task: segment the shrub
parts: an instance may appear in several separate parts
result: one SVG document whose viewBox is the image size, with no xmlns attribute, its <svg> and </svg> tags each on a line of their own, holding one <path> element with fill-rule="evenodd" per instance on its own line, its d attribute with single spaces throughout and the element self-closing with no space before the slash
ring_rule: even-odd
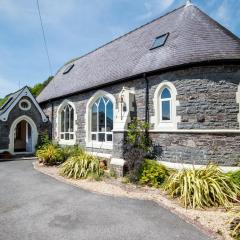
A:
<svg viewBox="0 0 240 240">
<path fill-rule="evenodd" d="M 128 172 L 128 177 L 131 182 L 137 182 L 139 179 L 140 170 L 142 166 L 146 153 L 150 150 L 151 141 L 147 134 L 148 128 L 149 130 L 149 124 L 143 121 L 142 121 L 135 119 L 129 124 L 127 135 L 126 142 L 124 145 L 124 151 L 123 155 L 125 160 L 126 160 L 126 165 Z"/>
<path fill-rule="evenodd" d="M 95 157 L 89 154 L 84 152 L 78 156 L 74 156 L 70 158 L 65 162 L 61 165 L 60 172 L 61 175 L 69 178 L 78 179 L 93 177 L 97 178 L 101 176 L 103 173 L 102 169 L 100 168 L 100 164 L 98 159 Z"/>
<path fill-rule="evenodd" d="M 231 172 L 227 173 L 227 174 L 232 180 L 232 181 L 240 187 L 240 169 L 239 171 Z"/>
<path fill-rule="evenodd" d="M 127 138 L 127 143 L 132 145 L 137 148 L 144 150 L 146 152 L 148 152 L 151 144 L 151 142 L 150 138 L 146 134 L 149 129 L 149 124 L 144 121 L 138 120 L 136 118 L 132 120 L 128 127 Z"/>
<path fill-rule="evenodd" d="M 146 159 L 144 162 L 144 163 L 141 170 L 140 181 L 141 184 L 146 185 L 153 187 L 160 187 L 168 176 L 169 176 L 169 172 L 167 168 L 163 165 L 158 163 L 157 161 Z"/>
<path fill-rule="evenodd" d="M 38 145 L 37 144 L 36 149 L 40 149 L 47 145 L 48 145 L 52 144 L 51 140 L 49 138 L 48 134 L 43 134 L 45 135 L 41 135 L 40 138 Z"/>
<path fill-rule="evenodd" d="M 137 182 L 139 179 L 141 168 L 144 161 L 145 154 L 144 150 L 135 147 L 131 145 L 126 145 L 124 151 L 124 159 L 126 159 L 126 165 L 128 172 L 128 177 L 131 182 Z"/>
<path fill-rule="evenodd" d="M 36 155 L 39 159 L 39 161 L 43 163 L 45 165 L 50 165 L 48 166 L 57 165 L 61 163 L 60 153 L 59 155 L 60 150 L 59 147 L 53 144 L 48 144 L 46 145 L 45 145 L 38 150 L 37 149 Z"/>
<path fill-rule="evenodd" d="M 75 146 L 67 146 L 59 148 L 59 162 L 63 163 L 64 162 L 69 158 L 73 156 L 77 156 L 82 154 L 84 151 L 81 147 Z"/>
<path fill-rule="evenodd" d="M 233 201 L 237 199 L 237 195 L 239 191 L 239 187 L 232 181 L 230 177 L 220 171 L 218 167 L 214 165 L 209 165 L 205 167 L 197 170 L 195 169 L 184 169 L 175 173 L 171 174 L 167 181 L 165 186 L 165 190 L 173 197 L 180 197 L 180 199 L 183 203 L 185 207 L 198 208 L 202 208 L 206 207 L 223 205 L 225 207 L 230 207 Z"/>
</svg>

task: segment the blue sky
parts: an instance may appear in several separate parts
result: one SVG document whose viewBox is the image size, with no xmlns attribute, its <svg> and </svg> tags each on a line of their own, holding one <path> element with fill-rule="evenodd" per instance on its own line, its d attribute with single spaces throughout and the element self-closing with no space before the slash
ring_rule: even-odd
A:
<svg viewBox="0 0 240 240">
<path fill-rule="evenodd" d="M 45 29 L 51 61 L 54 73 L 66 62 L 71 59 L 80 56 L 117 37 L 155 18 L 184 4 L 187 0 L 77 0 L 39 0 L 43 22 Z M 36 0 L 0 0 L 0 27 L 1 31 L 0 44 L 0 98 L 11 92 L 16 91 L 19 87 L 19 81 L 21 87 L 25 85 L 33 86 L 36 82 L 41 82 L 48 78 L 49 74 L 49 69 L 45 51 L 44 51 L 40 25 L 36 4 Z M 240 37 L 240 0 L 193 0 L 193 3 L 199 7 L 205 12 Z"/>
</svg>

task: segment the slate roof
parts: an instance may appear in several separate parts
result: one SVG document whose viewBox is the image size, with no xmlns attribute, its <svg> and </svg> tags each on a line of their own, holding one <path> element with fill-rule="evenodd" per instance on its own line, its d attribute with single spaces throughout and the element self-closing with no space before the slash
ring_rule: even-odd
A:
<svg viewBox="0 0 240 240">
<path fill-rule="evenodd" d="M 62 74 L 68 65 L 61 68 L 52 80 L 36 99 L 41 103 L 48 100 L 88 89 L 116 81 L 145 72 L 164 69 L 184 64 L 218 60 L 233 60 L 240 59 L 240 42 L 239 38 L 205 14 L 200 9 L 193 5 L 185 6 L 185 5 L 134 30 L 99 48 L 85 55 L 74 61 L 74 67 L 68 74 Z M 170 34 L 164 46 L 153 50 L 150 50 L 155 38 L 166 33 Z"/>
</svg>

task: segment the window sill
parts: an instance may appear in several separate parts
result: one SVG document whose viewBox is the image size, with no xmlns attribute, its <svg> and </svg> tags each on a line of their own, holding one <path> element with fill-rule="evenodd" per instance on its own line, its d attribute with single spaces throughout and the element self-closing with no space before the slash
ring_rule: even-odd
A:
<svg viewBox="0 0 240 240">
<path fill-rule="evenodd" d="M 59 143 L 61 145 L 75 145 L 76 144 L 76 140 L 72 139 L 74 140 L 59 140 L 58 144 Z"/>
<path fill-rule="evenodd" d="M 92 148 L 107 149 L 112 150 L 113 148 L 113 142 L 104 142 L 90 141 L 92 142 L 87 142 L 86 145 L 87 148 Z"/>
<path fill-rule="evenodd" d="M 167 130 L 177 130 L 177 124 L 172 122 L 161 122 L 152 130 L 160 130 L 158 131 Z"/>
</svg>

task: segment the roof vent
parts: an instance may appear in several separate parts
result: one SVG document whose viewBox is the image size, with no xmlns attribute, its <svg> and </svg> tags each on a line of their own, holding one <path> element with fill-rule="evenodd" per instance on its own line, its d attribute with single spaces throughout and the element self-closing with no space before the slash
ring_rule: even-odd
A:
<svg viewBox="0 0 240 240">
<path fill-rule="evenodd" d="M 150 50 L 160 47 L 164 46 L 166 42 L 169 35 L 169 33 L 166 33 L 166 34 L 158 36 L 159 37 L 156 37 L 154 42 L 151 48 L 150 49 Z"/>
<path fill-rule="evenodd" d="M 70 64 L 72 65 L 67 66 L 64 71 L 63 74 L 65 74 L 69 73 L 74 66 L 74 64 Z"/>
</svg>

